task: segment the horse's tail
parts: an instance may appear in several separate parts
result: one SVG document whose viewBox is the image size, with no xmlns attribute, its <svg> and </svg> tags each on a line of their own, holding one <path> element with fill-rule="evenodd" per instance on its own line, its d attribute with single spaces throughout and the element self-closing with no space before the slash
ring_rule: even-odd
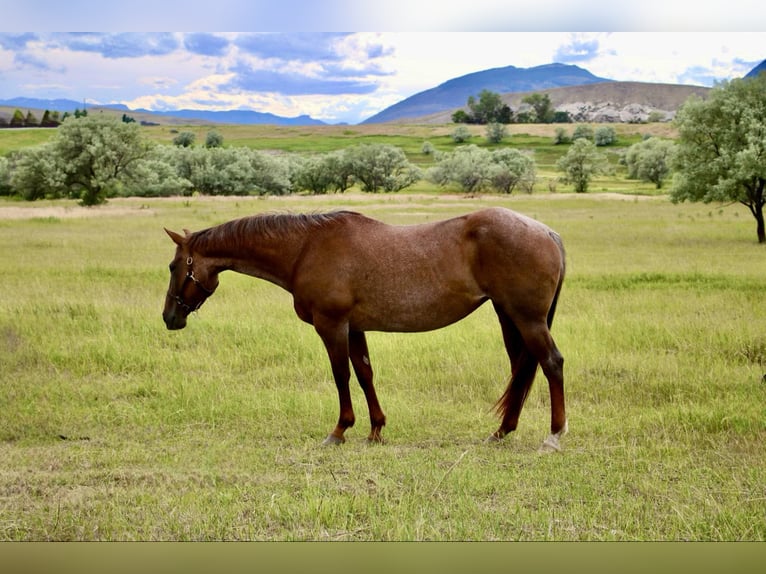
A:
<svg viewBox="0 0 766 574">
<path fill-rule="evenodd" d="M 549 329 L 551 328 L 554 316 L 556 311 L 558 300 L 563 284 L 566 272 L 566 254 L 562 239 L 556 232 L 551 231 L 550 235 L 558 247 L 561 255 L 561 264 L 559 281 L 549 310 L 547 321 Z"/>
<path fill-rule="evenodd" d="M 531 387 L 539 364 L 537 360 L 525 347 L 520 354 L 516 368 L 503 394 L 494 405 L 495 412 L 503 419 L 510 410 L 513 401 L 512 392 L 512 386 L 522 389 L 523 394 L 520 399 L 523 406 Z M 550 235 L 558 247 L 561 255 L 560 273 L 558 282 L 547 317 L 547 324 L 549 329 L 551 328 L 566 271 L 566 255 L 561 237 L 556 232 L 550 231 Z M 509 327 L 521 343 L 521 336 L 514 324 Z"/>
</svg>

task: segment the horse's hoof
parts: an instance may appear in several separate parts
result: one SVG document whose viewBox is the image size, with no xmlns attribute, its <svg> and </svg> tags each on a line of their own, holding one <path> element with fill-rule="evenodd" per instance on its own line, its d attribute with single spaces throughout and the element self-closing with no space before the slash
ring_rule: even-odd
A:
<svg viewBox="0 0 766 574">
<path fill-rule="evenodd" d="M 323 446 L 336 445 L 340 445 L 345 442 L 345 438 L 341 437 L 340 438 L 330 433 L 322 443 Z"/>
<path fill-rule="evenodd" d="M 496 443 L 497 443 L 502 441 L 502 437 L 498 437 L 497 435 L 493 434 L 483 441 L 487 444 Z"/>
<path fill-rule="evenodd" d="M 554 452 L 560 452 L 561 448 L 558 437 L 551 435 L 545 440 L 539 449 L 538 452 L 542 454 L 546 454 Z"/>
</svg>

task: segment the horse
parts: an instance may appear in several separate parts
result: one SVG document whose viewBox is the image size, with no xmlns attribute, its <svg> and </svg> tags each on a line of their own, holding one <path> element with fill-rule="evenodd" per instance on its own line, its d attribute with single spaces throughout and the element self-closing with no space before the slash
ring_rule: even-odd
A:
<svg viewBox="0 0 766 574">
<path fill-rule="evenodd" d="M 184 329 L 189 315 L 196 310 L 217 290 L 220 272 L 230 270 L 272 282 L 292 294 L 295 314 L 314 328 L 326 348 L 339 399 L 339 421 L 322 444 L 345 443 L 344 432 L 356 423 L 349 388 L 351 365 L 366 398 L 371 426 L 368 442 L 381 442 L 386 418 L 376 395 L 365 332 L 421 332 L 438 329 L 459 321 L 490 299 L 497 315 L 511 367 L 510 382 L 495 406 L 502 423 L 486 441 L 498 441 L 516 428 L 525 401 L 540 365 L 549 385 L 551 416 L 550 435 L 542 442 L 541 451 L 560 451 L 560 438 L 568 431 L 564 400 L 563 360 L 550 331 L 565 273 L 565 252 L 560 236 L 544 224 L 506 208 L 494 207 L 440 221 L 409 225 L 390 225 L 356 212 L 343 210 L 313 214 L 267 213 L 240 218 L 193 233 L 185 229 L 183 235 L 164 228 L 176 246 L 163 313 L 167 330 Z"/>
</svg>

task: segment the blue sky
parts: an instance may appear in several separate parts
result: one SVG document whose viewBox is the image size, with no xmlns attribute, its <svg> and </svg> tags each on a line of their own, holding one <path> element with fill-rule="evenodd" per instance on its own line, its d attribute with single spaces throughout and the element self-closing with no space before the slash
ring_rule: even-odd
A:
<svg viewBox="0 0 766 574">
<path fill-rule="evenodd" d="M 270 2 L 225 0 L 200 4 L 200 10 L 177 0 L 156 4 L 156 10 L 140 11 L 143 0 L 133 0 L 131 8 L 148 17 L 126 21 L 124 4 L 110 3 L 97 12 L 89 11 L 83 0 L 68 3 L 65 17 L 47 21 L 54 4 L 43 0 L 28 0 L 25 15 L 2 20 L 0 36 L 0 100 L 14 97 L 67 98 L 94 103 L 123 103 L 134 109 L 249 109 L 286 116 L 308 114 L 323 121 L 356 123 L 409 96 L 466 73 L 509 65 L 527 67 L 555 62 L 577 64 L 602 77 L 620 80 L 710 85 L 719 80 L 742 76 L 766 57 L 766 34 L 760 2 L 733 0 L 721 5 L 710 3 L 704 17 L 680 11 L 672 1 L 644 0 L 641 10 L 615 11 L 622 2 L 588 2 L 591 12 L 582 12 L 584 2 L 474 0 L 460 10 L 440 7 L 456 4 L 391 0 L 386 3 L 295 1 Z M 112 29 L 116 23 L 133 29 L 148 23 L 156 29 L 185 29 L 189 32 L 127 31 Z M 399 32 L 339 32 L 332 29 L 392 29 L 397 21 Z M 210 32 L 217 29 L 242 29 L 245 21 L 260 32 Z M 735 14 L 723 27 L 716 11 L 725 9 Z M 101 30 L 89 33 L 53 32 L 45 28 Z M 546 11 L 559 16 L 541 20 Z M 652 11 L 663 10 L 661 19 Z"/>
</svg>

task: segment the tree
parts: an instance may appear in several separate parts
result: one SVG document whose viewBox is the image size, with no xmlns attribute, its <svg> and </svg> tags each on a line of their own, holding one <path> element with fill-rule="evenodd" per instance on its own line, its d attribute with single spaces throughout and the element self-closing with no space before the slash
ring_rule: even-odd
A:
<svg viewBox="0 0 766 574">
<path fill-rule="evenodd" d="M 451 118 L 453 123 L 471 123 L 471 118 L 465 110 L 459 109 L 452 114 Z"/>
<path fill-rule="evenodd" d="M 212 130 L 207 133 L 206 137 L 205 146 L 207 148 L 213 148 L 222 147 L 224 139 L 223 135 L 219 132 L 215 130 Z"/>
<path fill-rule="evenodd" d="M 611 126 L 600 126 L 594 130 L 593 139 L 596 146 L 605 146 L 614 144 L 617 140 L 616 130 Z"/>
<path fill-rule="evenodd" d="M 325 157 L 321 155 L 301 159 L 298 163 L 295 170 L 292 181 L 296 189 L 301 190 L 306 190 L 314 194 L 326 194 L 333 184 L 332 175 L 329 171 L 325 169 Z"/>
<path fill-rule="evenodd" d="M 0 196 L 4 196 L 11 195 L 12 191 L 10 162 L 7 157 L 0 156 Z"/>
<path fill-rule="evenodd" d="M 755 77 L 723 81 L 711 90 L 706 100 L 691 96 L 679 111 L 674 121 L 678 130 L 677 151 L 674 166 L 676 170 L 670 198 L 674 201 L 735 201 L 747 206 L 756 221 L 756 231 L 759 244 L 766 244 L 766 228 L 764 224 L 764 213 L 766 178 L 766 73 Z"/>
<path fill-rule="evenodd" d="M 53 111 L 45 110 L 41 121 L 40 122 L 40 127 L 57 127 L 61 123 L 59 118 L 59 114 L 57 111 Z"/>
<path fill-rule="evenodd" d="M 518 186 L 527 193 L 531 193 L 536 177 L 536 169 L 534 160 L 526 154 L 516 149 L 508 148 L 501 148 L 491 152 L 490 156 L 491 164 L 489 171 L 489 179 L 493 188 L 500 192 L 510 194 Z"/>
<path fill-rule="evenodd" d="M 24 127 L 25 118 L 22 112 L 17 108 L 14 113 L 10 122 L 10 127 Z"/>
<path fill-rule="evenodd" d="M 606 156 L 597 151 L 595 144 L 587 139 L 581 138 L 574 141 L 567 153 L 559 159 L 556 165 L 559 170 L 565 173 L 564 182 L 573 184 L 576 193 L 583 193 L 587 191 L 591 178 L 608 170 Z"/>
<path fill-rule="evenodd" d="M 465 193 L 472 194 L 479 191 L 488 183 L 491 161 L 490 152 L 473 144 L 458 147 L 454 152 L 442 155 L 438 160 L 437 164 L 428 170 L 427 175 L 429 180 L 439 185 L 457 184 Z"/>
<path fill-rule="evenodd" d="M 486 137 L 489 143 L 493 144 L 497 144 L 501 142 L 505 138 L 507 134 L 507 130 L 505 125 L 501 123 L 497 122 L 492 122 L 487 124 L 486 131 Z"/>
<path fill-rule="evenodd" d="M 629 178 L 654 183 L 657 189 L 661 189 L 664 181 L 670 173 L 676 145 L 671 141 L 652 137 L 632 145 L 626 151 L 622 161 L 626 165 Z"/>
<path fill-rule="evenodd" d="M 132 177 L 136 165 L 148 152 L 149 144 L 143 141 L 137 123 L 124 123 L 108 116 L 95 115 L 90 117 L 70 118 L 61 125 L 51 143 L 51 153 L 58 163 L 59 168 L 63 173 L 63 185 L 67 189 L 69 196 L 80 199 L 81 204 L 90 206 L 105 202 L 107 197 L 116 193 L 120 185 Z"/>
<path fill-rule="evenodd" d="M 543 94 L 535 93 L 522 98 L 522 102 L 529 105 L 534 109 L 535 115 L 534 121 L 538 123 L 552 123 L 554 118 L 554 112 L 550 98 L 548 94 Z"/>
<path fill-rule="evenodd" d="M 451 135 L 452 138 L 455 143 L 464 143 L 468 141 L 472 136 L 472 134 L 468 127 L 464 126 L 457 126 Z"/>
<path fill-rule="evenodd" d="M 54 151 L 54 143 L 49 143 L 25 148 L 15 153 L 12 160 L 12 168 L 10 182 L 13 193 L 27 200 L 31 201 L 47 197 L 58 198 L 66 195 L 67 191 L 64 167 Z"/>
<path fill-rule="evenodd" d="M 39 127 L 39 122 L 36 117 L 31 111 L 27 111 L 24 121 L 24 127 Z"/>
<path fill-rule="evenodd" d="M 593 140 L 594 138 L 594 132 L 593 128 L 588 125 L 584 124 L 580 124 L 575 127 L 572 136 L 572 140 L 582 139 Z"/>
<path fill-rule="evenodd" d="M 500 95 L 489 90 L 484 89 L 480 92 L 478 100 L 473 96 L 469 96 L 467 103 L 468 108 L 470 109 L 471 123 L 485 124 L 493 122 L 504 123 L 510 123 L 511 119 L 511 111 L 509 107 L 504 104 Z"/>
<path fill-rule="evenodd" d="M 196 137 L 194 133 L 187 131 L 183 131 L 178 134 L 173 140 L 173 144 L 180 147 L 191 147 L 194 143 Z"/>
<path fill-rule="evenodd" d="M 420 179 L 420 170 L 408 161 L 403 151 L 398 147 L 386 144 L 363 144 L 347 149 L 356 180 L 360 182 L 362 190 L 368 192 L 396 192 L 409 186 Z"/>
</svg>

